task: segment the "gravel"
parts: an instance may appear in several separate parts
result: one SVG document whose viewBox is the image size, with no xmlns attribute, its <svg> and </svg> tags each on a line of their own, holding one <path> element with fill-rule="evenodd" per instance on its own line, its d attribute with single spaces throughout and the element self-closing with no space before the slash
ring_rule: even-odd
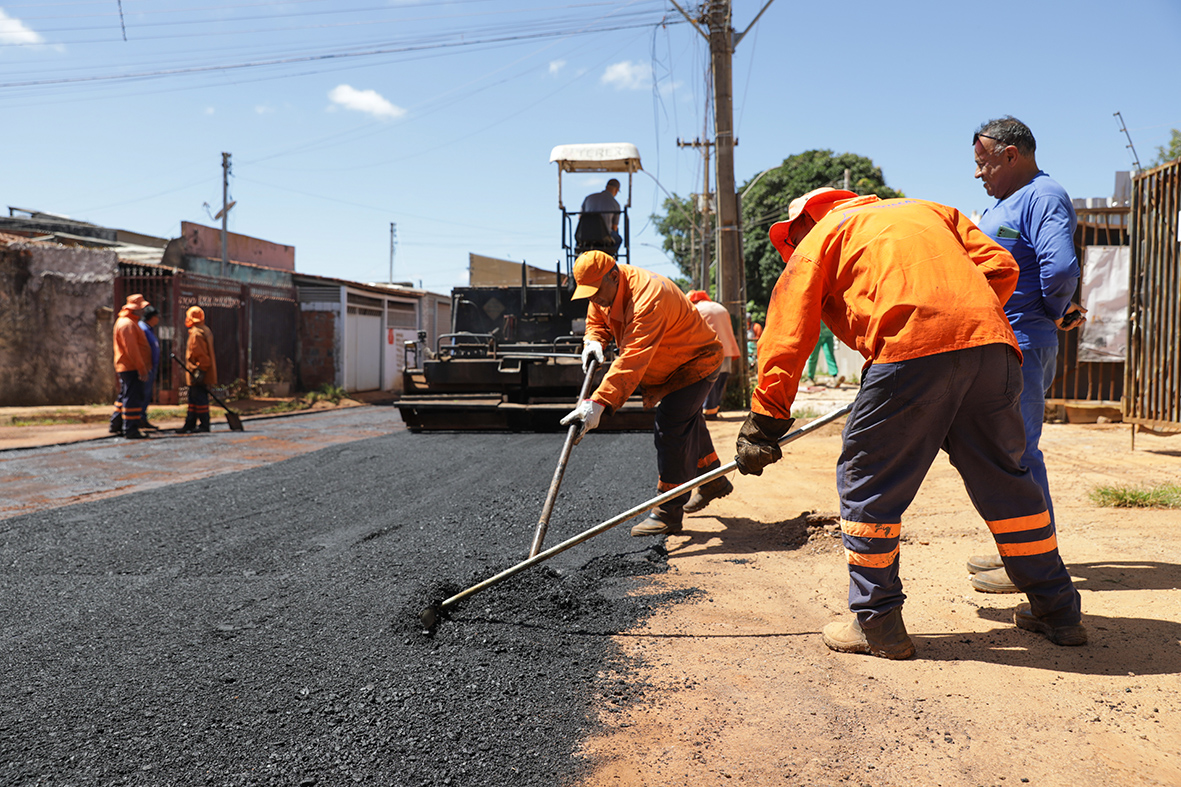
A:
<svg viewBox="0 0 1181 787">
<path fill-rule="evenodd" d="M 525 558 L 561 446 L 561 435 L 397 433 L 324 449 L 266 467 L 0 520 L 0 785 L 558 785 L 572 782 L 587 765 L 574 752 L 596 725 L 597 696 L 625 704 L 643 692 L 619 680 L 630 668 L 610 636 L 638 625 L 657 605 L 678 602 L 694 594 L 633 595 L 648 575 L 667 570 L 662 539 L 631 539 L 627 523 L 457 604 L 431 635 L 417 621 L 420 610 Z M 545 544 L 550 546 L 655 496 L 655 461 L 650 434 L 592 434 L 574 449 Z"/>
</svg>

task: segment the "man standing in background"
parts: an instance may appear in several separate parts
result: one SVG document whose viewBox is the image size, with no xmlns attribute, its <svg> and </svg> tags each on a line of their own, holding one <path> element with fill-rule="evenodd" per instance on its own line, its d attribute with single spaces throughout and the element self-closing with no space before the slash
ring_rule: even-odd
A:
<svg viewBox="0 0 1181 787">
<path fill-rule="evenodd" d="M 149 377 L 152 366 L 151 350 L 147 339 L 138 324 L 142 311 L 150 305 L 141 294 L 131 294 L 119 313 L 113 329 L 114 367 L 119 380 L 120 389 L 108 430 L 113 434 L 120 434 L 127 439 L 142 439 L 146 437 L 139 429 L 145 406 L 144 393 L 144 383 Z"/>
<path fill-rule="evenodd" d="M 155 334 L 155 329 L 159 322 L 159 313 L 155 306 L 148 305 L 143 311 L 138 324 L 149 344 L 151 356 L 151 368 L 147 380 L 143 382 L 144 394 L 144 408 L 140 423 L 140 429 L 156 430 L 158 428 L 149 422 L 147 411 L 152 399 L 154 384 L 159 369 L 160 353 L 159 341 Z"/>
<path fill-rule="evenodd" d="M 1068 330 L 1080 324 L 1086 311 L 1071 302 L 1081 276 L 1073 241 L 1077 219 L 1068 193 L 1037 166 L 1035 156 L 1036 142 L 1030 129 L 1018 119 L 1008 116 L 983 123 L 973 136 L 976 178 L 981 180 L 987 193 L 999 201 L 982 216 L 979 227 L 1014 256 L 1020 268 L 1016 290 L 1003 306 L 1023 354 L 1021 410 L 1027 444 L 1020 462 L 1029 469 L 1044 495 L 1052 526 L 1056 526 L 1044 459 L 1039 443 L 1044 419 L 1045 395 L 1055 376 L 1059 328 Z M 968 564 L 973 587 L 980 592 L 1018 593 L 997 555 L 972 556 Z"/>
</svg>

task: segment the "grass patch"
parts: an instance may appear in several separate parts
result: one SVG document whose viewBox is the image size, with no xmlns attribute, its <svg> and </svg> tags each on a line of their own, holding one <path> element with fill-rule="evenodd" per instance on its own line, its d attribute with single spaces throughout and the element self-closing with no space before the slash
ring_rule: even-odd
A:
<svg viewBox="0 0 1181 787">
<path fill-rule="evenodd" d="M 1181 485 L 1173 484 L 1164 484 L 1148 488 L 1134 488 L 1111 486 L 1101 486 L 1094 489 L 1089 493 L 1093 502 L 1102 507 L 1137 508 L 1161 508 L 1172 509 L 1181 508 Z"/>
</svg>

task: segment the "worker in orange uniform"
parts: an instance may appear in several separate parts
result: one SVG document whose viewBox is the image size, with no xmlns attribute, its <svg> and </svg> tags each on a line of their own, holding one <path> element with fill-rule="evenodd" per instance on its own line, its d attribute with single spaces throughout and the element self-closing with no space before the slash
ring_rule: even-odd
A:
<svg viewBox="0 0 1181 787">
<path fill-rule="evenodd" d="M 139 429 L 146 405 L 144 386 L 152 371 L 152 356 L 149 343 L 139 324 L 140 316 L 149 303 L 140 293 L 127 296 L 125 304 L 119 312 L 113 328 L 114 366 L 119 380 L 120 390 L 110 422 L 109 431 L 113 434 L 120 434 L 127 439 L 143 439 L 147 437 Z"/>
<path fill-rule="evenodd" d="M 188 401 L 185 425 L 177 433 L 210 432 L 209 388 L 218 384 L 212 331 L 205 324 L 205 313 L 198 305 L 187 309 L 185 323 L 189 330 L 185 358 L 187 369 Z"/>
<path fill-rule="evenodd" d="M 853 621 L 826 625 L 822 640 L 833 650 L 902 659 L 916 652 L 902 619 L 903 592 L 899 572 L 900 521 L 941 447 L 960 473 L 974 506 L 989 526 L 1009 576 L 1030 599 L 1013 613 L 1016 626 L 1042 634 L 1056 645 L 1085 645 L 1079 597 L 1059 555 L 1054 528 L 1039 486 L 1021 462 L 1025 433 L 1020 411 L 1021 353 L 1002 306 L 1015 289 L 1019 270 L 1013 257 L 955 209 L 917 199 L 881 199 L 833 189 L 817 189 L 789 204 L 789 220 L 773 225 L 769 236 L 787 264 L 774 289 L 758 354 L 758 385 L 737 442 L 739 471 L 756 474 L 783 455 L 777 441 L 792 425 L 791 409 L 803 370 L 824 320 L 839 339 L 867 358 L 860 390 L 847 420 L 837 472 L 842 534 L 850 573 L 849 602 Z"/>
<path fill-rule="evenodd" d="M 717 418 L 729 376 L 737 369 L 740 349 L 734 334 L 729 313 L 724 306 L 710 299 L 708 293 L 702 290 L 692 290 L 688 295 L 690 301 L 714 331 L 723 346 L 724 360 L 718 378 L 710 392 L 703 407 L 703 411 L 707 419 Z"/>
<path fill-rule="evenodd" d="M 577 286 L 573 299 L 589 298 L 582 361 L 585 369 L 593 358 L 602 363 L 604 346 L 614 340 L 619 353 L 594 393 L 560 421 L 564 425 L 581 422 L 580 438 L 597 425 L 604 411 L 616 412 L 638 388 L 642 393 L 645 407 L 655 407 L 654 431 L 658 471 L 658 490 L 663 493 L 720 466 L 701 408 L 718 374 L 723 358 L 723 347 L 714 332 L 689 301 L 685 294 L 668 278 L 617 261 L 603 251 L 587 251 L 576 259 L 573 271 Z M 671 534 L 681 531 L 684 509 L 691 495 L 686 493 L 652 510 L 647 520 L 631 528 L 632 536 Z M 700 487 L 706 498 L 702 505 L 731 492 L 732 484 L 724 476 Z"/>
</svg>

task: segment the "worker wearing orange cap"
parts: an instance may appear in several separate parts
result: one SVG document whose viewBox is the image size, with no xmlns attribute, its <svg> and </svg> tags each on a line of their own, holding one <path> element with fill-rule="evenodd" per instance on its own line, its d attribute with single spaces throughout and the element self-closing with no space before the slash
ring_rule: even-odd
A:
<svg viewBox="0 0 1181 787">
<path fill-rule="evenodd" d="M 900 520 L 941 448 L 962 476 L 973 504 L 990 528 L 1009 575 L 1030 600 L 1013 613 L 1016 626 L 1043 634 L 1056 645 L 1085 645 L 1079 597 L 1059 555 L 1055 532 L 1041 490 L 1021 460 L 1025 434 L 1020 411 L 1021 355 L 1002 306 L 1015 289 L 1019 269 L 1013 257 L 953 208 L 914 199 L 882 199 L 822 188 L 790 203 L 788 220 L 772 226 L 769 236 L 787 264 L 774 288 L 758 353 L 758 384 L 736 445 L 739 470 L 756 475 L 782 455 L 777 441 L 792 425 L 791 409 L 803 369 L 824 320 L 837 337 L 866 357 L 861 388 L 846 423 L 837 475 L 842 530 L 850 577 L 849 600 L 853 621 L 826 625 L 822 637 L 829 649 L 901 659 L 916 652 L 902 619 L 903 592 L 899 572 Z"/>
<path fill-rule="evenodd" d="M 618 264 L 614 257 L 601 251 L 587 251 L 576 259 L 573 270 L 576 283 L 573 299 L 589 298 L 583 354 L 584 369 L 592 357 L 603 361 L 603 347 L 614 340 L 619 353 L 596 390 L 560 422 L 565 425 L 581 421 L 580 437 L 597 426 L 604 411 L 615 412 L 638 388 L 642 393 L 645 407 L 656 407 L 654 428 L 658 470 L 658 490 L 663 493 L 721 466 L 701 410 L 723 360 L 722 343 L 682 292 L 670 279 L 633 266 Z M 657 535 L 680 532 L 688 492 L 654 509 L 646 521 L 631 528 L 632 536 Z M 733 489 L 729 479 L 722 477 L 700 487 L 708 498 L 702 506 Z"/>
<path fill-rule="evenodd" d="M 218 383 L 212 332 L 205 323 L 205 313 L 201 307 L 193 306 L 186 311 L 185 325 L 189 330 L 185 358 L 187 368 L 188 398 L 186 421 L 178 433 L 210 432 L 210 421 L 209 388 Z"/>
<path fill-rule="evenodd" d="M 108 430 L 113 434 L 121 435 L 127 439 L 142 439 L 146 437 L 140 430 L 140 422 L 144 415 L 146 400 L 143 383 L 148 380 L 152 369 L 152 357 L 150 345 L 138 323 L 143 310 L 151 304 L 139 293 L 128 296 L 124 305 L 119 312 L 113 328 L 114 363 L 116 373 L 119 379 L 120 389 Z"/>
</svg>

